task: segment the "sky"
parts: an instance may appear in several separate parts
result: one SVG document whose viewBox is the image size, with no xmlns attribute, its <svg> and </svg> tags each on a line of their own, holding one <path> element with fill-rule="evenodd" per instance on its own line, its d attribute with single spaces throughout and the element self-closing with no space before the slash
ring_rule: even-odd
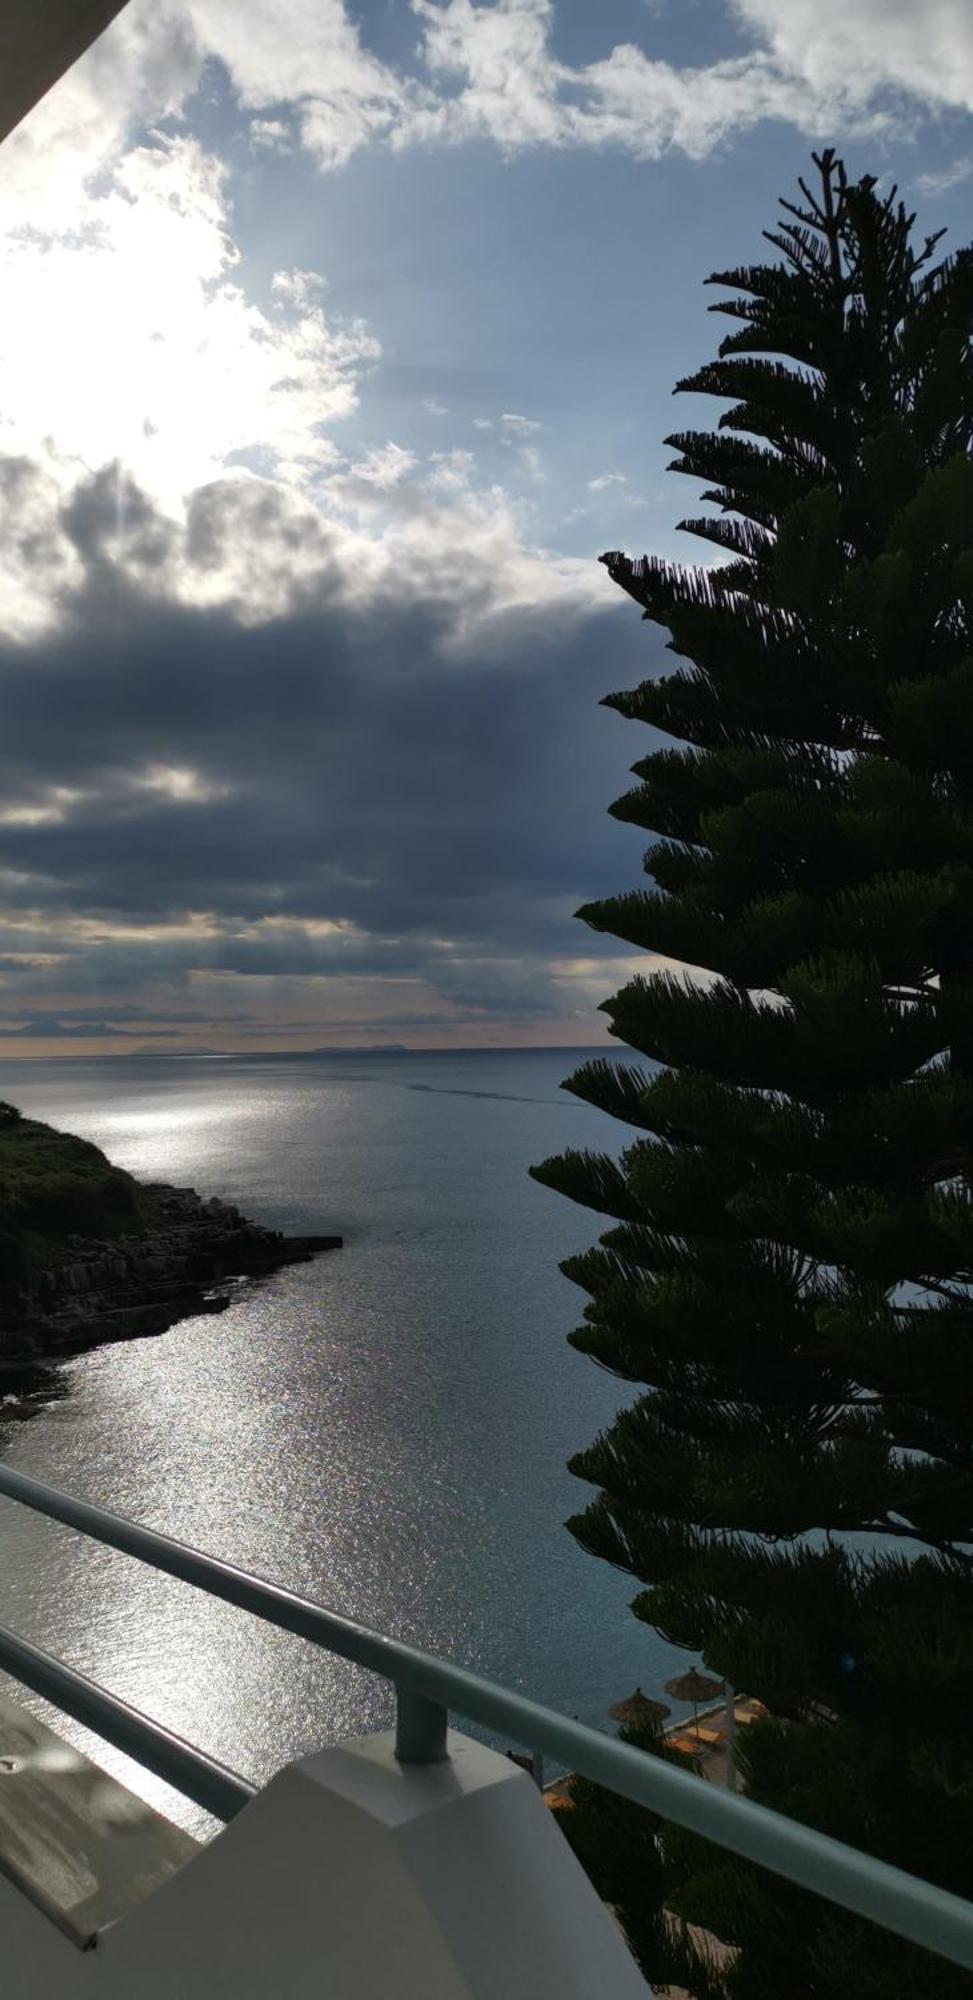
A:
<svg viewBox="0 0 973 2000">
<path fill-rule="evenodd" d="M 665 643 L 597 563 L 605 548 L 710 560 L 677 525 L 693 508 L 693 485 L 666 472 L 670 431 L 716 420 L 719 405 L 671 391 L 719 342 L 704 278 L 754 258 L 814 147 L 838 145 L 851 172 L 898 182 L 924 229 L 946 225 L 944 251 L 968 241 L 973 178 L 973 10 L 965 0 L 436 0 L 135 0 L 0 149 L 0 1056 L 401 1046 L 593 1045 L 608 1037 L 599 1002 L 648 963 L 574 920 L 581 902 L 638 885 L 644 841 L 606 815 L 652 737 L 598 702 L 661 669 Z"/>
</svg>

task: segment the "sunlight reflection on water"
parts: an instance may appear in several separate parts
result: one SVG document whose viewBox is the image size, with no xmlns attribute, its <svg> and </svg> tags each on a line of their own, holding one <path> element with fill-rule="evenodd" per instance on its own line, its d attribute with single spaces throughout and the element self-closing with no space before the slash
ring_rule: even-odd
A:
<svg viewBox="0 0 973 2000">
<path fill-rule="evenodd" d="M 9 1463 L 236 1562 L 603 1726 L 609 1702 L 636 1683 L 654 1690 L 683 1658 L 636 1623 L 627 1608 L 634 1584 L 583 1554 L 561 1524 L 586 1498 L 564 1464 L 632 1394 L 564 1345 L 580 1304 L 557 1261 L 595 1238 L 599 1220 L 531 1183 L 526 1166 L 569 1144 L 618 1149 L 625 1131 L 556 1088 L 576 1062 L 556 1051 L 513 1055 L 355 1059 L 354 1065 L 142 1061 L 18 1067 L 1 1086 L 24 1110 L 92 1138 L 129 1170 L 220 1194 L 277 1228 L 342 1232 L 346 1248 L 237 1292 L 226 1314 L 184 1322 L 159 1339 L 106 1346 L 69 1364 L 70 1393 L 33 1420 L 0 1433 Z M 60 1527 L 0 1502 L 4 1555 L 1 1618 L 256 1781 L 310 1747 L 390 1722 L 391 1694 L 370 1676 Z M 64 1733 L 192 1829 L 206 1818 L 79 1728 L 63 1723 Z"/>
</svg>

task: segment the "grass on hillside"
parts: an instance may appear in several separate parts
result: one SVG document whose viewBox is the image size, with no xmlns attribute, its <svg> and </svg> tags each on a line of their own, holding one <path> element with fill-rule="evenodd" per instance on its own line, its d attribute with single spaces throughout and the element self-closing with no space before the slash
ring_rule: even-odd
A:
<svg viewBox="0 0 973 2000">
<path fill-rule="evenodd" d="M 112 1165 L 96 1145 L 20 1115 L 13 1106 L 0 1102 L 0 1287 L 18 1285 L 65 1257 L 69 1235 L 82 1235 L 106 1239 L 141 1233 L 152 1221 L 152 1198 L 126 1171 Z"/>
</svg>

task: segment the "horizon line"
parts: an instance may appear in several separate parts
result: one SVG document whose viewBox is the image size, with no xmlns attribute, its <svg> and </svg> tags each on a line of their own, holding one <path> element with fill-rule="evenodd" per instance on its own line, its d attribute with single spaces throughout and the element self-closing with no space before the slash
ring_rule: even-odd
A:
<svg viewBox="0 0 973 2000">
<path fill-rule="evenodd" d="M 119 1049 L 104 1051 L 80 1048 L 67 1052 L 45 1055 L 34 1054 L 18 1056 L 11 1049 L 10 1056 L 14 1061 L 30 1062 L 91 1060 L 110 1061 L 152 1060 L 173 1061 L 192 1059 L 203 1061 L 259 1060 L 270 1058 L 295 1059 L 314 1057 L 381 1055 L 438 1055 L 571 1053 L 577 1051 L 604 1050 L 610 1054 L 622 1043 L 574 1043 L 526 1044 L 416 1045 L 394 1044 L 354 1045 L 318 1045 L 305 1049 L 280 1048 L 225 1050 L 195 1048 L 155 1050 L 143 1047 L 135 1050 Z M 6 1053 L 0 1044 L 0 1067 Z"/>
</svg>

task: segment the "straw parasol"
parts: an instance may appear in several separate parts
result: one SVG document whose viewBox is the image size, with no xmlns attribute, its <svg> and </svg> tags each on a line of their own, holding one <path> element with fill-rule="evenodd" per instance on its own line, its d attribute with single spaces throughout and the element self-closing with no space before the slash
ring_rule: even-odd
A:
<svg viewBox="0 0 973 2000">
<path fill-rule="evenodd" d="M 672 1713 L 667 1705 L 649 1697 L 637 1686 L 632 1695 L 614 1704 L 609 1710 L 610 1717 L 617 1722 L 630 1726 L 644 1726 L 660 1722 Z"/>
<path fill-rule="evenodd" d="M 724 1692 L 724 1683 L 702 1673 L 695 1667 L 665 1683 L 666 1691 L 679 1701 L 693 1703 L 694 1723 L 698 1739 L 699 1726 L 698 1719 L 698 1704 Z"/>
</svg>

